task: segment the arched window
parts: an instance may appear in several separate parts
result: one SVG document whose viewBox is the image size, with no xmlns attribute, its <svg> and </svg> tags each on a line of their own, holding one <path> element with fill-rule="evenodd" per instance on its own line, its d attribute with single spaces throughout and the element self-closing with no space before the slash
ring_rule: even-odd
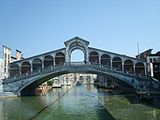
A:
<svg viewBox="0 0 160 120">
<path fill-rule="evenodd" d="M 24 74 L 30 74 L 31 72 L 31 66 L 29 62 L 23 62 L 21 66 L 21 72 L 22 76 Z"/>
<path fill-rule="evenodd" d="M 98 63 L 99 65 L 99 56 L 97 52 L 94 51 L 90 53 L 89 56 L 89 62 L 94 63 Z"/>
<path fill-rule="evenodd" d="M 117 68 L 118 70 L 122 70 L 122 61 L 120 57 L 114 57 L 112 61 L 112 64 L 113 68 Z"/>
<path fill-rule="evenodd" d="M 33 72 L 36 71 L 40 70 L 41 68 L 42 70 L 42 63 L 41 59 L 37 58 L 35 59 L 34 59 L 32 63 L 33 67 Z"/>
<path fill-rule="evenodd" d="M 138 62 L 137 64 L 136 62 L 135 69 L 135 73 L 141 75 L 145 75 L 145 68 L 143 63 L 142 62 Z"/>
<path fill-rule="evenodd" d="M 56 65 L 61 64 L 63 64 L 65 61 L 65 57 L 64 53 L 60 52 L 56 54 L 55 59 L 55 63 Z"/>
<path fill-rule="evenodd" d="M 134 73 L 133 65 L 133 61 L 129 60 L 125 60 L 127 61 L 124 61 L 124 70 L 129 72 L 130 73 Z"/>
<path fill-rule="evenodd" d="M 19 66 L 16 64 L 11 64 L 9 68 L 10 72 L 10 77 L 19 76 L 19 71 L 20 73 Z"/>
<path fill-rule="evenodd" d="M 48 55 L 44 57 L 44 68 L 51 66 L 53 66 L 53 57 L 49 55 Z"/>
<path fill-rule="evenodd" d="M 101 64 L 104 65 L 110 66 L 111 65 L 110 60 L 110 56 L 106 54 L 103 54 L 101 57 Z"/>
</svg>

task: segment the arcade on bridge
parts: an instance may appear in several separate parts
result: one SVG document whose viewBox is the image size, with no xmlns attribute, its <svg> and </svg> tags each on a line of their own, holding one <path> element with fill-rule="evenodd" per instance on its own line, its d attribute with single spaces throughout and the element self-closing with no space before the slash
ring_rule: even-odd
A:
<svg viewBox="0 0 160 120">
<path fill-rule="evenodd" d="M 54 66 L 56 65 L 63 64 L 66 62 L 71 62 L 71 55 L 74 50 L 78 50 L 77 49 L 82 51 L 84 55 L 84 59 L 83 62 L 85 63 L 89 62 L 95 64 L 101 64 L 101 65 L 114 68 L 118 70 L 125 71 L 132 74 L 145 75 L 147 75 L 147 66 L 145 61 L 131 57 L 124 55 L 119 54 L 103 50 L 102 50 L 95 48 L 89 47 L 88 48 L 89 42 L 83 39 L 78 37 L 75 37 L 65 42 L 65 48 L 63 48 L 49 52 L 42 54 L 34 56 L 18 61 L 11 63 L 9 67 L 10 77 L 17 77 L 31 74 L 31 73 L 39 71 L 39 70 Z"/>
</svg>

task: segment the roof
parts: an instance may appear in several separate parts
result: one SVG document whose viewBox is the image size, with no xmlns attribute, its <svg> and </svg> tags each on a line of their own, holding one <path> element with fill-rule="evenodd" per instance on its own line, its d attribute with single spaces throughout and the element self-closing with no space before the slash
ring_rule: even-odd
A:
<svg viewBox="0 0 160 120">
<path fill-rule="evenodd" d="M 156 54 L 152 54 L 148 56 L 160 56 L 160 51 L 159 50 Z"/>
<path fill-rule="evenodd" d="M 11 50 L 10 48 L 4 45 L 3 46 L 3 47 L 8 49 Z"/>
<path fill-rule="evenodd" d="M 159 56 L 160 56 L 160 52 L 159 50 L 156 54 Z"/>
<path fill-rule="evenodd" d="M 64 43 L 66 47 L 68 44 L 69 43 L 72 41 L 78 40 L 83 41 L 88 47 L 89 43 L 88 41 L 76 36 L 77 37 L 71 38 L 73 39 L 68 40 L 65 42 Z"/>
<path fill-rule="evenodd" d="M 153 49 L 149 49 L 145 51 L 139 54 L 151 54 L 151 53 Z"/>
</svg>

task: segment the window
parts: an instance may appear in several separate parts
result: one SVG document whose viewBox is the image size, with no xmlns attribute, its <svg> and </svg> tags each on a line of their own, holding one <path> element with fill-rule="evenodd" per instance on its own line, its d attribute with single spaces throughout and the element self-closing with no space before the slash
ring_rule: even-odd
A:
<svg viewBox="0 0 160 120">
<path fill-rule="evenodd" d="M 155 68 L 154 71 L 157 72 L 158 70 L 158 65 L 155 65 L 154 68 Z"/>
<path fill-rule="evenodd" d="M 5 67 L 4 70 L 5 74 L 7 71 L 7 69 Z"/>
<path fill-rule="evenodd" d="M 156 58 L 153 59 L 154 63 L 156 62 Z"/>
<path fill-rule="evenodd" d="M 150 58 L 150 63 L 152 63 L 152 58 Z"/>
<path fill-rule="evenodd" d="M 10 59 L 10 54 L 8 54 L 8 59 Z"/>
<path fill-rule="evenodd" d="M 4 66 L 5 68 L 7 65 L 7 61 L 5 59 Z"/>
<path fill-rule="evenodd" d="M 7 59 L 7 54 L 5 52 L 5 59 Z"/>
</svg>

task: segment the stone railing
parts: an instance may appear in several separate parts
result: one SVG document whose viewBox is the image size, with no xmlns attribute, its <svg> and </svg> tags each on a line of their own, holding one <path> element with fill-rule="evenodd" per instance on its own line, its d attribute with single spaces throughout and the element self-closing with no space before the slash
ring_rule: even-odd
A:
<svg viewBox="0 0 160 120">
<path fill-rule="evenodd" d="M 119 70 L 119 69 L 108 66 L 106 66 L 99 64 L 88 62 L 87 63 L 83 62 L 67 62 L 69 63 L 65 63 L 58 65 L 52 66 L 42 69 L 40 69 L 37 71 L 32 72 L 32 73 L 19 76 L 11 78 L 10 78 L 3 80 L 3 84 L 5 83 L 17 81 L 22 80 L 33 77 L 38 75 L 42 75 L 47 73 L 51 73 L 51 72 L 63 69 L 63 71 L 66 70 L 66 71 L 71 70 L 74 72 L 77 72 L 85 70 L 90 70 L 94 71 L 96 70 L 106 72 L 114 73 L 119 74 L 121 75 L 130 77 L 146 81 L 151 80 L 151 77 L 149 76 L 142 76 L 134 74 L 132 74 L 126 71 Z M 156 84 L 157 84 L 157 81 L 153 82 Z"/>
</svg>

